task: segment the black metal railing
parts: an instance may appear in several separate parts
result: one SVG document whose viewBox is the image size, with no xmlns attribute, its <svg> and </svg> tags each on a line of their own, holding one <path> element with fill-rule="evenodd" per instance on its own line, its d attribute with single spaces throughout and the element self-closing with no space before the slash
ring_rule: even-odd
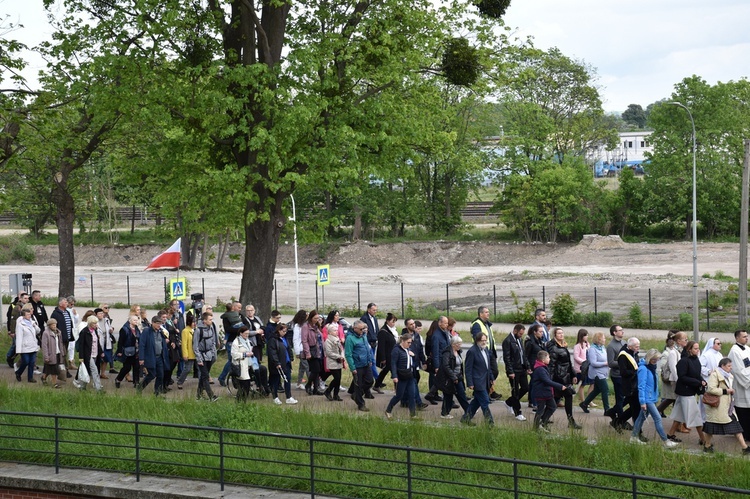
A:
<svg viewBox="0 0 750 499">
<path fill-rule="evenodd" d="M 53 465 L 58 473 L 61 467 L 133 473 L 139 482 L 141 475 L 175 476 L 217 482 L 222 491 L 227 484 L 266 488 L 337 497 L 411 498 L 420 497 L 456 498 L 539 497 L 675 498 L 694 497 L 748 497 L 749 490 L 631 474 L 514 459 L 391 445 L 234 429 L 129 420 L 0 411 L 0 460 L 16 462 Z"/>
</svg>

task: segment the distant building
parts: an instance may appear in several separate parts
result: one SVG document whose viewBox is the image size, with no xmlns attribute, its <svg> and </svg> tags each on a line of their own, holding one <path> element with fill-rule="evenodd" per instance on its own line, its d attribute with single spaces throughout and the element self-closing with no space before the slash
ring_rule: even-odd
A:
<svg viewBox="0 0 750 499">
<path fill-rule="evenodd" d="M 653 152 L 653 146 L 649 140 L 652 131 L 633 131 L 619 133 L 619 144 L 614 150 L 608 150 L 601 148 L 594 153 L 595 172 L 597 177 L 609 176 L 614 176 L 623 168 L 630 168 L 634 169 L 636 173 L 644 173 L 643 163 L 648 161 L 645 154 Z"/>
</svg>

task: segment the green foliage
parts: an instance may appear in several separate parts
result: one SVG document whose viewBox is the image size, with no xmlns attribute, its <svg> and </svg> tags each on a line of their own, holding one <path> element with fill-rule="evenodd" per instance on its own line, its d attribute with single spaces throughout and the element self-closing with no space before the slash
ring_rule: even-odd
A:
<svg viewBox="0 0 750 499">
<path fill-rule="evenodd" d="M 554 297 L 550 305 L 552 312 L 552 319 L 555 325 L 565 326 L 573 324 L 576 316 L 576 308 L 578 304 L 576 300 L 568 293 L 562 293 Z"/>
<path fill-rule="evenodd" d="M 503 16 L 510 5 L 511 0 L 479 0 L 477 4 L 480 13 L 487 16 L 495 18 L 499 18 Z"/>
<path fill-rule="evenodd" d="M 588 313 L 576 313 L 573 323 L 586 326 L 603 327 L 610 327 L 614 322 L 613 314 L 609 312 L 599 312 L 595 314 L 593 311 Z"/>
<path fill-rule="evenodd" d="M 535 319 L 534 311 L 539 307 L 538 301 L 534 298 L 524 303 L 523 306 L 520 306 L 520 300 L 517 294 L 513 291 L 510 292 L 516 311 L 512 316 L 512 320 L 508 322 L 527 324 L 533 322 Z"/>
<path fill-rule="evenodd" d="M 478 51 L 474 48 L 470 46 L 469 41 L 465 38 L 453 38 L 447 41 L 445 50 L 442 59 L 443 71 L 448 82 L 454 85 L 463 86 L 471 86 L 477 81 L 480 69 L 478 55 Z"/>
<path fill-rule="evenodd" d="M 35 260 L 35 255 L 33 247 L 28 244 L 23 238 L 15 237 L 0 237 L 0 264 L 6 264 L 12 261 L 23 261 L 27 263 L 33 263 Z"/>
<path fill-rule="evenodd" d="M 640 104 L 630 104 L 627 110 L 622 113 L 622 119 L 629 124 L 638 129 L 643 129 L 646 125 L 648 116 Z"/>
<path fill-rule="evenodd" d="M 629 307 L 628 316 L 628 321 L 630 326 L 636 328 L 640 328 L 644 326 L 646 322 L 642 309 L 639 303 L 635 302 Z"/>
</svg>

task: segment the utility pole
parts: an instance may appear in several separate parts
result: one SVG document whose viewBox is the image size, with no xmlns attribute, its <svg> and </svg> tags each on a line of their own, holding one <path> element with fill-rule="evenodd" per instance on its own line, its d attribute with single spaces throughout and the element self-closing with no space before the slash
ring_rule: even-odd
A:
<svg viewBox="0 0 750 499">
<path fill-rule="evenodd" d="M 747 287 L 748 259 L 748 210 L 750 191 L 750 140 L 744 139 L 744 160 L 742 180 L 742 185 L 740 241 L 739 285 L 738 321 L 740 329 L 747 325 L 747 297 L 748 291 Z"/>
</svg>

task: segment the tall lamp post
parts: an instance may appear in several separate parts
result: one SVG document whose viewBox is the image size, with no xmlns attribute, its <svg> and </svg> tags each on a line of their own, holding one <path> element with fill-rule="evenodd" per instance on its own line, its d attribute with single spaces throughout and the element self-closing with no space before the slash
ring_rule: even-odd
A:
<svg viewBox="0 0 750 499">
<path fill-rule="evenodd" d="M 297 235 L 296 218 L 296 207 L 294 197 L 290 194 L 292 205 L 293 214 L 289 221 L 294 222 L 294 244 L 295 266 L 296 290 L 296 311 L 300 310 L 300 295 L 299 286 L 298 253 Z"/>
<path fill-rule="evenodd" d="M 682 103 L 673 101 L 668 103 L 682 108 L 687 112 L 691 122 L 692 128 L 693 161 L 692 176 L 692 231 L 693 253 L 693 326 L 694 340 L 699 342 L 699 320 L 698 297 L 698 283 L 697 260 L 697 211 L 696 176 L 696 134 L 694 121 L 690 110 Z"/>
</svg>

